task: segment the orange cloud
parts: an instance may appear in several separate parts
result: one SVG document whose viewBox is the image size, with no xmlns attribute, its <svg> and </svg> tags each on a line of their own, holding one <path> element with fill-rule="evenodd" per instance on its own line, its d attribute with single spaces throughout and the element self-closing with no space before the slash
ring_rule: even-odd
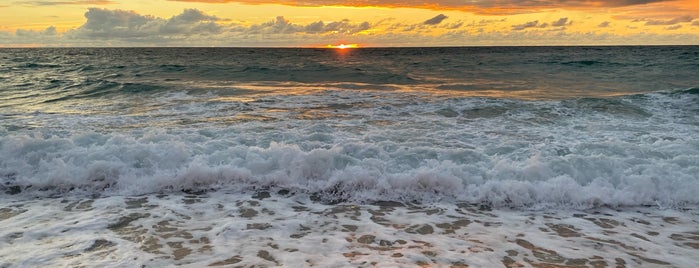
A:
<svg viewBox="0 0 699 268">
<path fill-rule="evenodd" d="M 452 0 L 434 0 L 430 1 L 418 0 L 408 0 L 404 1 L 392 0 L 387 1 L 377 0 L 349 1 L 333 0 L 277 1 L 272 1 L 264 0 L 260 1 L 246 0 L 168 0 L 171 1 L 186 2 L 209 3 L 238 3 L 254 5 L 269 4 L 277 4 L 281 5 L 314 7 L 329 6 L 368 7 L 409 8 L 434 9 L 437 10 L 453 10 L 466 11 L 484 14 L 509 14 L 537 12 L 543 9 L 558 8 L 588 8 L 619 7 L 639 5 L 662 2 L 669 2 L 673 0 L 569 0 L 565 1 L 555 0 L 476 0 L 472 1 Z"/>
<path fill-rule="evenodd" d="M 23 4 L 39 6 L 44 6 L 65 5 L 102 5 L 115 4 L 115 2 L 114 1 L 106 0 L 78 0 L 76 1 L 29 1 L 19 2 L 17 3 Z"/>
<path fill-rule="evenodd" d="M 658 3 L 654 3 L 641 6 L 619 8 L 615 10 L 616 14 L 612 18 L 619 20 L 638 20 L 642 21 L 651 19 L 656 20 L 669 20 L 681 17 L 699 14 L 699 4 L 694 1 L 670 1 L 672 2 Z"/>
</svg>

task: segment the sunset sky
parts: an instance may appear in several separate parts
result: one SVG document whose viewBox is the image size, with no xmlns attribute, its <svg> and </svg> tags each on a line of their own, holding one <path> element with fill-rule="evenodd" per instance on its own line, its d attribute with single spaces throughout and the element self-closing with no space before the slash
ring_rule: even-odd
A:
<svg viewBox="0 0 699 268">
<path fill-rule="evenodd" d="M 0 46 L 9 47 L 44 46 L 255 46 L 310 47 L 344 43 L 358 44 L 363 47 L 376 46 L 467 46 L 490 45 L 633 45 L 682 44 L 699 45 L 699 0 L 664 1 L 660 0 L 419 0 L 396 1 L 360 0 L 351 1 L 329 0 L 281 1 L 219 0 L 3 0 L 0 5 Z"/>
</svg>

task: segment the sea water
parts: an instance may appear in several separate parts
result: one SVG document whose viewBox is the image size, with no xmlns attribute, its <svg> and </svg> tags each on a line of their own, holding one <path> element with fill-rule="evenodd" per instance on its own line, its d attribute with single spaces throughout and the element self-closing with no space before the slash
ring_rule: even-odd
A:
<svg viewBox="0 0 699 268">
<path fill-rule="evenodd" d="M 316 267 L 367 266 L 505 267 L 558 265 L 597 267 L 696 266 L 699 256 L 699 46 L 656 46 L 652 47 L 508 47 L 312 49 L 270 48 L 69 48 L 0 50 L 0 226 L 0 267 L 69 266 L 312 266 Z"/>
</svg>

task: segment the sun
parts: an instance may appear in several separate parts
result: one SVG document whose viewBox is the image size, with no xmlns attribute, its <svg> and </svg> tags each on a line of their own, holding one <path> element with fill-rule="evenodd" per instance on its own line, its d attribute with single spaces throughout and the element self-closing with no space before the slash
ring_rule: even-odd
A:
<svg viewBox="0 0 699 268">
<path fill-rule="evenodd" d="M 329 44 L 331 45 L 327 45 L 327 48 L 342 49 L 357 48 L 360 47 L 356 44 L 343 44 L 335 45 Z"/>
</svg>

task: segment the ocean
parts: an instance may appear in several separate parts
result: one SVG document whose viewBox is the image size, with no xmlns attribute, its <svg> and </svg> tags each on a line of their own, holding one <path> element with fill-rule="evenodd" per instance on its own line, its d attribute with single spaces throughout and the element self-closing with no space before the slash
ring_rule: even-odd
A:
<svg viewBox="0 0 699 268">
<path fill-rule="evenodd" d="M 611 47 L 463 47 L 320 49 L 306 48 L 0 48 L 0 267 L 444 267 L 694 267 L 699 266 L 699 46 L 615 46 Z"/>
</svg>

